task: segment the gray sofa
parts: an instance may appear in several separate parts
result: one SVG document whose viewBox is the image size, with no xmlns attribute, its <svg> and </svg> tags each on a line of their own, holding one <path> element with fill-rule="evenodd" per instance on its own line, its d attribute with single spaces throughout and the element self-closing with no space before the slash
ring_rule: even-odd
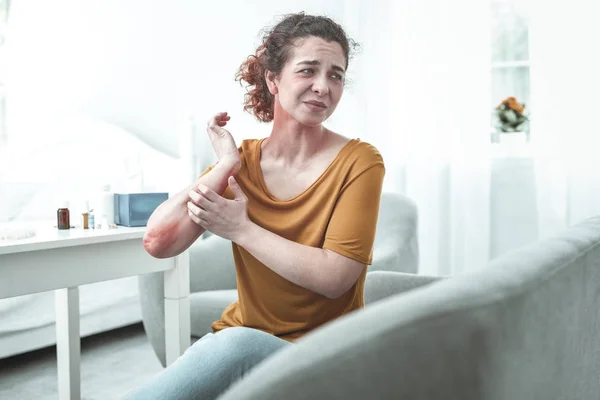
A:
<svg viewBox="0 0 600 400">
<path fill-rule="evenodd" d="M 228 305 L 237 300 L 235 270 L 230 242 L 217 236 L 211 235 L 194 243 L 190 248 L 190 272 L 191 286 L 190 290 L 191 330 L 194 341 L 211 331 L 211 323 L 221 317 L 221 313 Z M 373 263 L 369 268 L 369 275 L 373 271 L 394 271 L 410 273 L 416 273 L 418 268 L 417 219 L 417 209 L 413 201 L 399 194 L 383 193 L 381 200 L 374 250 Z M 162 273 L 144 275 L 139 277 L 139 288 L 143 322 L 146 333 L 160 362 L 165 366 L 164 302 L 163 297 L 164 289 Z"/>
<path fill-rule="evenodd" d="M 223 400 L 317 399 L 506 400 L 594 400 L 600 397 L 600 216 L 571 227 L 556 237 L 542 240 L 500 257 L 478 271 L 430 283 L 436 278 L 390 272 L 372 272 L 367 279 L 366 295 L 374 302 L 362 310 L 349 314 L 318 329 L 298 340 L 296 345 L 282 349 L 257 366 L 218 399 Z M 407 293 L 402 292 L 428 283 Z"/>
</svg>

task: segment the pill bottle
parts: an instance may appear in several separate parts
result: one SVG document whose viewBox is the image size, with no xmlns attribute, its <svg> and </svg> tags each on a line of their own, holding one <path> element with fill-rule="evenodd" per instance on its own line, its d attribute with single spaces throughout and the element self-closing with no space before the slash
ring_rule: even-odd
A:
<svg viewBox="0 0 600 400">
<path fill-rule="evenodd" d="M 66 229 L 70 229 L 70 219 L 69 204 L 66 200 L 62 205 L 57 211 L 57 225 L 58 229 L 62 230 Z"/>
<path fill-rule="evenodd" d="M 89 202 L 86 201 L 84 204 L 84 208 L 82 214 L 82 228 L 85 229 L 89 229 Z"/>
</svg>

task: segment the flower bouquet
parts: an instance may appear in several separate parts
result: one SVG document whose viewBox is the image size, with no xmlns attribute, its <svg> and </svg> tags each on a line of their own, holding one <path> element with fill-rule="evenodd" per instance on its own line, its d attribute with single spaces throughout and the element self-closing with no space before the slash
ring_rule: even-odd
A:
<svg viewBox="0 0 600 400">
<path fill-rule="evenodd" d="M 499 133 L 521 132 L 525 132 L 529 121 L 528 117 L 525 113 L 525 104 L 520 104 L 515 97 L 508 97 L 499 104 L 494 110 L 496 119 L 496 127 Z"/>
</svg>

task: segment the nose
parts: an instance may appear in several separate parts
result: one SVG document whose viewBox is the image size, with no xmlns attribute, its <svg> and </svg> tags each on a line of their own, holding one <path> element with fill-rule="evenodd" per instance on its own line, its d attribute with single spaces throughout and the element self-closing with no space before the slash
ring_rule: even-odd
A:
<svg viewBox="0 0 600 400">
<path fill-rule="evenodd" d="M 323 75 L 318 75 L 320 76 L 315 77 L 315 79 L 312 86 L 312 91 L 318 95 L 323 96 L 327 95 L 329 91 L 329 87 L 327 77 Z"/>
</svg>

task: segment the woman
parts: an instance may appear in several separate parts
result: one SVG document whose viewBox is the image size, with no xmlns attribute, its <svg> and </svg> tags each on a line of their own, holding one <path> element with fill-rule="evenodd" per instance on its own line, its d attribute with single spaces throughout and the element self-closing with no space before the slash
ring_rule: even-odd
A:
<svg viewBox="0 0 600 400">
<path fill-rule="evenodd" d="M 330 19 L 300 13 L 287 16 L 265 35 L 262 46 L 240 66 L 237 79 L 248 84 L 245 106 L 261 122 L 274 122 L 270 137 L 259 140 L 245 140 L 238 149 L 231 135 L 224 127 L 231 118 L 225 113 L 219 113 L 208 121 L 208 132 L 219 161 L 189 187 L 160 206 L 150 218 L 144 244 L 149 254 L 161 258 L 174 256 L 185 250 L 206 230 L 232 241 L 239 299 L 224 311 L 221 319 L 212 324 L 213 331 L 195 343 L 157 378 L 131 394 L 130 399 L 151 399 L 215 398 L 233 382 L 266 357 L 318 326 L 364 306 L 363 291 L 367 267 L 371 260 L 384 171 L 383 159 L 374 147 L 357 139 L 349 139 L 326 128 L 322 124 L 334 111 L 342 96 L 352 42 L 340 26 Z"/>
</svg>

